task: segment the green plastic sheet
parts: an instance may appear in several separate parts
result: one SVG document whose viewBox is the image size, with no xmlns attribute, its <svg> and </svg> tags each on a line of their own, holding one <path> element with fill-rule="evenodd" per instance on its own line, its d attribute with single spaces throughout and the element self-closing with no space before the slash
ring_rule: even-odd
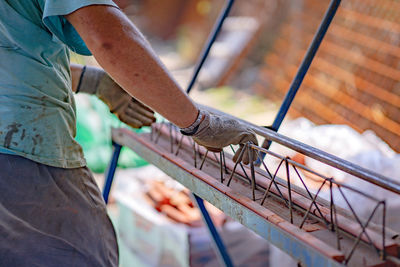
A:
<svg viewBox="0 0 400 267">
<path fill-rule="evenodd" d="M 114 127 L 120 127 L 129 128 L 134 131 L 138 132 L 149 131 L 149 127 L 145 127 L 141 129 L 134 129 L 119 121 L 117 117 L 111 113 L 106 105 L 100 100 L 97 97 L 84 94 L 79 94 L 74 98 L 76 99 L 77 113 L 77 132 L 76 139 L 81 145 L 83 149 L 88 166 L 94 173 L 103 173 L 106 169 L 111 159 L 112 153 L 111 128 Z M 139 167 L 149 164 L 129 148 L 122 148 L 120 157 L 118 163 L 118 167 L 125 168 L 132 168 Z"/>
</svg>

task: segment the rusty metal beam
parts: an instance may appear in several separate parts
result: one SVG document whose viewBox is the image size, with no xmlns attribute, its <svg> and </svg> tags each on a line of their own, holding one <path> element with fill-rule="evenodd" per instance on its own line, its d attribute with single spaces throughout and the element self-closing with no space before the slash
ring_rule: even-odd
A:
<svg viewBox="0 0 400 267">
<path fill-rule="evenodd" d="M 153 164 L 185 186 L 193 192 L 222 210 L 230 216 L 286 252 L 305 266 L 343 266 L 339 263 L 344 260 L 344 254 L 315 237 L 284 220 L 266 208 L 258 205 L 248 198 L 238 193 L 197 168 L 171 153 L 155 145 L 142 135 L 138 135 L 125 129 L 114 129 L 112 133 L 114 141 L 121 145 L 129 147 L 149 162 Z"/>
<path fill-rule="evenodd" d="M 252 164 L 245 166 L 239 163 L 234 163 L 230 154 L 222 153 L 218 156 L 195 144 L 191 138 L 180 134 L 177 127 L 169 123 L 153 124 L 151 134 L 136 135 L 127 130 L 113 130 L 113 139 L 116 143 L 130 147 L 148 160 L 149 151 L 154 153 L 150 161 L 171 176 L 181 182 L 196 193 L 200 188 L 188 186 L 182 179 L 177 179 L 177 168 L 194 181 L 198 180 L 206 183 L 205 189 L 209 196 L 215 196 L 216 192 L 220 192 L 231 200 L 226 207 L 221 203 L 210 202 L 255 231 L 261 231 L 251 228 L 251 222 L 246 224 L 243 220 L 244 210 L 259 216 L 273 226 L 284 231 L 300 244 L 310 247 L 326 257 L 355 266 L 363 262 L 374 264 L 384 263 L 387 255 L 397 257 L 399 244 L 393 240 L 397 233 L 385 227 L 385 216 L 386 206 L 385 201 L 375 197 L 369 192 L 363 192 L 358 189 L 334 180 L 288 158 L 252 144 L 246 144 L 251 149 L 257 151 L 259 158 L 261 152 L 266 153 L 279 161 L 273 166 L 271 159 L 263 163 L 263 169 Z M 347 199 L 347 191 L 370 199 L 375 204 L 371 206 L 371 212 L 368 219 L 360 217 L 353 208 L 357 203 L 350 203 Z M 307 184 L 311 181 L 302 178 L 302 171 L 310 173 L 320 180 L 321 188 L 325 185 L 329 187 L 330 199 L 323 199 L 318 196 L 320 190 L 315 193 L 310 192 Z M 332 188 L 346 200 L 347 207 L 337 207 L 334 200 Z M 378 209 L 383 212 L 380 224 L 370 221 Z M 286 171 L 286 180 L 276 175 L 280 168 Z M 228 211 L 223 209 L 233 206 L 232 201 L 238 204 L 238 209 L 234 211 Z M 160 158 L 170 162 L 167 166 L 159 162 Z M 294 181 L 301 182 L 302 186 L 293 184 Z M 346 189 L 345 195 L 341 187 Z M 145 149 L 147 153 L 142 154 Z M 231 145 L 232 153 L 234 149 Z"/>
</svg>

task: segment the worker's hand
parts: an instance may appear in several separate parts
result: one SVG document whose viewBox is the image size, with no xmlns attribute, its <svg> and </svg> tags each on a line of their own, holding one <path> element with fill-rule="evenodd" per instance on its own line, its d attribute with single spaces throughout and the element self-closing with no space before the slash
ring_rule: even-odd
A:
<svg viewBox="0 0 400 267">
<path fill-rule="evenodd" d="M 233 159 L 236 163 L 239 159 L 240 152 L 246 147 L 246 143 L 250 142 L 256 145 L 258 144 L 254 131 L 235 119 L 222 115 L 218 115 L 212 114 L 206 111 L 201 111 L 202 119 L 196 130 L 192 135 L 194 141 L 200 145 L 205 147 L 212 152 L 221 152 L 223 147 L 233 144 L 235 145 L 240 144 L 240 148 L 236 152 Z M 247 147 L 242 156 L 241 160 L 244 164 L 248 164 L 250 160 L 248 148 Z M 253 161 L 257 160 L 257 153 L 255 150 L 251 150 Z"/>
<path fill-rule="evenodd" d="M 82 73 L 77 92 L 84 92 L 97 95 L 105 104 L 107 104 L 111 112 L 115 114 L 120 120 L 134 128 L 140 128 L 143 126 L 150 126 L 155 121 L 154 112 L 124 91 L 121 87 L 110 78 L 109 75 L 102 70 L 94 67 L 87 66 L 85 70 Z"/>
</svg>

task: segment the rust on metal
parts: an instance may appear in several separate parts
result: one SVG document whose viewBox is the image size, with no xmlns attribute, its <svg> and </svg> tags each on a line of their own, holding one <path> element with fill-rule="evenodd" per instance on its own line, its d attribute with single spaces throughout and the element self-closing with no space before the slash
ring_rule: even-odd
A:
<svg viewBox="0 0 400 267">
<path fill-rule="evenodd" d="M 386 255 L 397 257 L 399 244 L 390 238 L 397 234 L 386 227 L 384 218 L 386 206 L 385 202 L 357 189 L 340 183 L 286 157 L 250 144 L 245 144 L 250 149 L 243 149 L 239 159 L 243 156 L 244 151 L 252 151 L 267 153 L 281 162 L 273 167 L 267 166 L 265 161 L 260 168 L 252 164 L 248 166 L 232 161 L 232 156 L 223 152 L 218 157 L 213 153 L 209 153 L 205 148 L 197 146 L 189 137 L 185 138 L 173 127 L 166 127 L 161 124 L 152 127 L 153 131 L 149 134 L 136 134 L 124 129 L 113 131 L 113 135 L 120 135 L 120 139 L 131 139 L 170 162 L 183 171 L 208 185 L 212 196 L 214 190 L 221 193 L 253 213 L 317 252 L 340 263 L 357 264 L 361 254 L 366 255 L 373 264 L 380 264 L 384 262 Z M 341 189 L 342 187 L 368 198 L 377 203 L 370 214 L 367 220 L 360 218 L 354 210 Z M 320 181 L 320 187 L 316 193 L 311 193 L 304 178 L 299 174 L 302 170 L 314 174 Z M 334 200 L 333 189 L 338 190 L 346 201 L 347 209 L 337 208 Z M 383 217 L 381 226 L 370 222 L 377 209 L 382 209 Z M 323 201 L 319 195 L 321 189 L 328 185 L 329 199 Z M 246 225 L 247 219 L 240 211 L 235 210 L 235 218 Z M 224 207 L 224 203 L 215 198 L 217 207 Z M 286 175 L 285 179 L 278 175 L 280 168 Z M 206 190 L 202 188 L 191 188 L 189 183 L 190 190 Z M 327 238 L 330 233 L 334 234 L 335 238 Z M 250 160 L 254 153 L 249 153 Z M 294 184 L 295 180 L 300 183 Z M 351 174 L 355 175 L 352 169 Z"/>
</svg>

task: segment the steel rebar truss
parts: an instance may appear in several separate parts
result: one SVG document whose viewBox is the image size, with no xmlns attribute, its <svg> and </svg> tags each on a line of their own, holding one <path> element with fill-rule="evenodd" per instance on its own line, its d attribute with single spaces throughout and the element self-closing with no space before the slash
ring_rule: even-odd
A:
<svg viewBox="0 0 400 267">
<path fill-rule="evenodd" d="M 362 260 L 372 266 L 387 261 L 388 257 L 392 261 L 398 261 L 398 243 L 392 239 L 398 234 L 386 227 L 385 219 L 386 213 L 386 200 L 375 198 L 371 192 L 363 192 L 356 188 L 337 181 L 332 177 L 326 177 L 321 173 L 284 156 L 250 143 L 245 145 L 250 149 L 256 151 L 260 160 L 262 152 L 268 155 L 259 168 L 252 163 L 247 166 L 241 163 L 233 163 L 231 154 L 226 151 L 219 153 L 212 153 L 197 145 L 190 137 L 181 135 L 178 129 L 170 123 L 164 122 L 154 125 L 150 134 L 140 135 L 141 143 L 151 148 L 156 148 L 159 158 L 167 159 L 177 166 L 190 165 L 189 173 L 213 178 L 213 188 L 226 193 L 226 187 L 233 190 L 233 200 L 238 193 L 241 198 L 248 198 L 243 205 L 278 227 L 282 227 L 291 238 L 300 240 L 297 245 L 311 246 L 316 252 L 341 264 L 357 265 Z M 225 203 L 215 203 L 204 190 L 188 185 L 185 180 L 179 180 L 180 175 L 174 166 L 166 168 L 166 164 L 160 163 L 156 156 L 149 159 L 148 155 L 138 148 L 138 142 L 132 143 L 133 134 L 123 130 L 114 130 L 113 139 L 123 145 L 130 147 L 143 157 L 188 187 L 194 192 L 226 212 Z M 331 155 L 324 153 L 324 161 L 360 179 L 371 180 L 375 184 L 383 183 L 387 189 L 396 192 L 397 184 L 389 179 L 361 168 L 343 160 L 339 160 Z M 293 140 L 271 131 L 276 136 L 283 140 L 279 143 L 291 143 L 290 148 L 300 151 L 317 160 L 322 156 L 315 148 L 311 154 L 307 152 L 310 147 Z M 353 203 L 348 194 L 355 194 L 362 198 L 369 199 L 374 205 L 369 208 L 366 218 L 360 216 L 354 207 L 361 203 Z M 246 123 L 264 138 L 269 138 L 264 132 L 269 130 Z M 293 255 L 293 251 L 286 249 L 286 251 L 306 265 L 310 265 L 304 257 Z M 345 206 L 339 207 L 335 201 L 340 197 L 344 200 Z M 234 218 L 242 222 L 247 219 L 228 212 Z M 326 199 L 320 197 L 322 191 L 329 192 Z M 308 179 L 304 174 L 313 174 L 313 180 Z M 247 226 L 257 232 L 263 231 L 249 226 L 247 221 Z M 230 146 L 229 150 L 235 152 L 234 147 Z M 273 243 L 279 241 L 268 238 Z M 242 150 L 240 158 L 246 150 Z"/>
</svg>

